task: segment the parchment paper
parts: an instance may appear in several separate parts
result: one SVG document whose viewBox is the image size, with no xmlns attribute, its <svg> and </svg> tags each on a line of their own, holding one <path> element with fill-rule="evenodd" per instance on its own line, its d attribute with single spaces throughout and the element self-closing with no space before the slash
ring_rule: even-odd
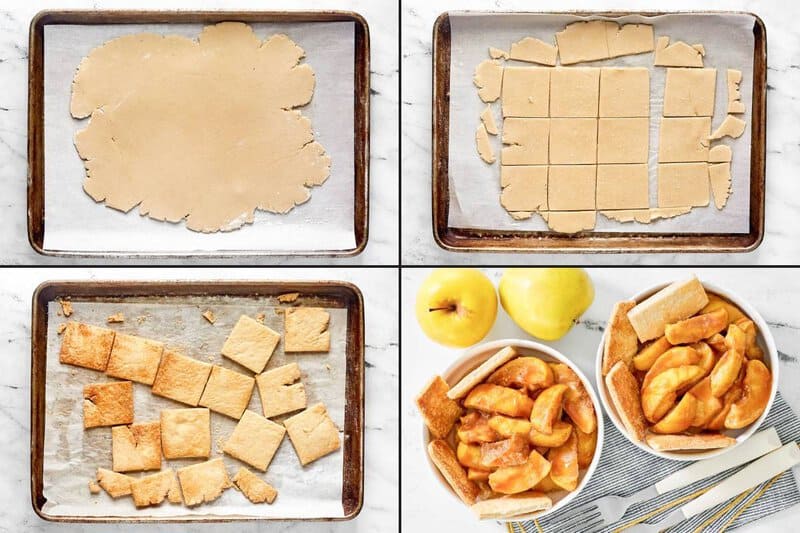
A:
<svg viewBox="0 0 800 533">
<path fill-rule="evenodd" d="M 555 44 L 555 34 L 571 22 L 594 19 L 613 20 L 619 23 L 644 23 L 654 25 L 654 37 L 669 35 L 671 44 L 679 39 L 691 44 L 702 43 L 705 47 L 704 67 L 717 68 L 715 110 L 712 125 L 713 132 L 727 115 L 727 68 L 742 70 L 741 99 L 747 108 L 744 115 L 735 115 L 748 123 L 745 131 L 739 139 L 724 138 L 721 142 L 732 148 L 732 193 L 723 211 L 715 208 L 712 194 L 708 207 L 694 208 L 689 214 L 648 224 L 616 222 L 598 213 L 595 231 L 673 233 L 745 233 L 749 232 L 751 104 L 752 98 L 754 38 L 752 33 L 753 19 L 750 15 L 702 15 L 674 14 L 651 17 L 635 15 L 616 18 L 604 17 L 581 17 L 570 15 L 450 13 L 451 33 L 449 174 L 450 205 L 449 222 L 450 227 L 527 231 L 548 231 L 546 224 L 538 214 L 521 221 L 514 220 L 500 204 L 500 136 L 489 136 L 498 160 L 492 165 L 485 164 L 477 155 L 474 137 L 480 114 L 486 106 L 479 98 L 472 79 L 476 65 L 488 58 L 488 47 L 493 46 L 508 51 L 512 43 L 529 36 Z M 650 207 L 657 207 L 657 163 L 659 132 L 666 67 L 653 67 L 653 53 L 647 53 L 576 65 L 581 66 L 634 66 L 649 67 L 651 92 L 649 157 Z M 500 99 L 492 105 L 497 124 L 501 124 Z M 533 65 L 516 61 L 508 61 L 509 65 Z"/>
<path fill-rule="evenodd" d="M 106 515 L 128 517 L 192 515 L 244 515 L 291 518 L 344 516 L 341 500 L 343 471 L 343 449 L 302 467 L 286 434 L 265 474 L 221 452 L 222 446 L 238 422 L 216 412 L 211 413 L 212 457 L 223 457 L 231 478 L 241 466 L 246 466 L 277 489 L 279 495 L 273 504 L 252 504 L 234 487 L 225 491 L 217 501 L 192 508 L 165 502 L 160 506 L 136 510 L 131 497 L 112 498 L 103 491 L 96 495 L 91 495 L 86 484 L 94 478 L 98 467 L 111 469 L 111 432 L 110 427 L 83 429 L 82 391 L 85 384 L 114 381 L 103 373 L 58 363 L 61 339 L 55 328 L 67 319 L 58 315 L 59 303 L 51 302 L 48 309 L 48 337 L 43 492 L 48 501 L 43 508 L 46 512 L 60 515 L 83 516 Z M 126 322 L 107 326 L 117 331 L 139 335 L 161 341 L 187 355 L 250 375 L 254 373 L 219 355 L 223 342 L 242 313 L 253 317 L 262 312 L 266 314 L 265 324 L 284 335 L 283 316 L 274 312 L 274 300 L 225 297 L 126 299 L 125 303 L 73 302 L 74 313 L 69 319 L 105 326 L 107 316 L 122 311 Z M 341 433 L 344 425 L 347 309 L 330 309 L 331 351 L 326 354 L 284 355 L 281 341 L 266 368 L 271 369 L 293 361 L 300 366 L 309 406 L 321 400 Z M 134 422 L 158 421 L 161 409 L 189 407 L 152 394 L 149 386 L 134 383 Z M 178 468 L 203 461 L 199 459 L 163 460 L 161 469 Z M 248 409 L 263 414 L 256 385 Z M 210 308 L 217 317 L 215 324 L 209 324 L 200 314 Z M 272 418 L 279 423 L 294 413 Z M 131 474 L 137 477 L 155 471 Z"/>
<path fill-rule="evenodd" d="M 283 215 L 256 210 L 253 223 L 233 232 L 202 234 L 186 229 L 184 223 L 159 222 L 139 215 L 137 207 L 125 214 L 97 203 L 83 191 L 84 166 L 73 144 L 74 133 L 86 126 L 86 121 L 73 119 L 69 112 L 72 79 L 79 63 L 93 48 L 122 35 L 144 32 L 181 35 L 196 39 L 205 24 L 49 25 L 45 26 L 44 122 L 45 126 L 45 249 L 65 251 L 163 252 L 266 251 L 280 252 L 349 249 L 355 246 L 354 221 L 354 59 L 354 27 L 352 22 L 317 22 L 313 23 L 251 23 L 257 36 L 262 39 L 276 33 L 285 33 L 306 51 L 305 61 L 313 68 L 316 76 L 316 87 L 311 103 L 299 109 L 311 119 L 316 137 L 332 158 L 330 178 L 321 186 L 311 188 L 311 199 Z M 236 87 L 231 87 L 231 99 L 236 97 Z"/>
</svg>

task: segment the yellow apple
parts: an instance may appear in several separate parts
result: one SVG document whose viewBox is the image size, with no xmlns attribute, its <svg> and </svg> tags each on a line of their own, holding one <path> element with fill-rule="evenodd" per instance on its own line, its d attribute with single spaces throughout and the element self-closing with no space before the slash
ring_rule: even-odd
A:
<svg viewBox="0 0 800 533">
<path fill-rule="evenodd" d="M 583 269 L 573 268 L 509 268 L 504 272 L 499 285 L 500 300 L 504 309 L 519 326 L 534 337 L 545 340 L 556 340 L 564 336 L 571 328 L 576 320 L 592 303 L 594 296 L 593 285 L 588 275 Z"/>
<path fill-rule="evenodd" d="M 497 312 L 497 296 L 492 282 L 478 270 L 465 268 L 445 268 L 435 270 L 422 284 L 417 294 L 416 307 L 416 316 L 421 327 L 428 337 L 441 344 L 453 347 L 468 347 L 480 341 L 488 332 L 494 323 Z"/>
</svg>

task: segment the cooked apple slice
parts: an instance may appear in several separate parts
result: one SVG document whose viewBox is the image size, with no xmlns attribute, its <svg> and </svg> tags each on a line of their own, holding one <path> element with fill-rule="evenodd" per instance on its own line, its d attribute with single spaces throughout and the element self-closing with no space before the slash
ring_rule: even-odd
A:
<svg viewBox="0 0 800 533">
<path fill-rule="evenodd" d="M 515 434 L 519 434 L 526 436 L 531 432 L 531 424 L 528 419 L 514 418 L 508 417 L 501 415 L 494 415 L 489 418 L 488 424 L 497 434 L 504 438 L 508 438 Z"/>
<path fill-rule="evenodd" d="M 530 419 L 532 428 L 542 433 L 551 434 L 553 430 L 553 424 L 560 416 L 562 409 L 562 403 L 564 395 L 568 388 L 565 384 L 556 384 L 545 389 L 539 394 L 534 402 L 530 415 Z"/>
<path fill-rule="evenodd" d="M 547 493 L 550 492 L 554 492 L 563 490 L 560 486 L 555 483 L 548 473 L 534 488 L 534 490 L 543 492 Z"/>
<path fill-rule="evenodd" d="M 638 354 L 634 356 L 633 361 L 634 366 L 637 370 L 644 371 L 649 370 L 661 354 L 673 347 L 666 338 L 662 336 L 658 339 L 646 345 Z"/>
<path fill-rule="evenodd" d="M 653 423 L 657 422 L 670 410 L 677 397 L 677 391 L 703 374 L 703 369 L 695 365 L 686 365 L 675 368 L 670 368 L 656 375 L 642 391 L 642 407 L 646 418 Z"/>
<path fill-rule="evenodd" d="M 687 319 L 666 326 L 665 331 L 665 336 L 670 343 L 674 345 L 694 343 L 707 338 L 714 334 L 724 330 L 729 324 L 727 311 L 724 307 L 708 313 L 697 315 Z"/>
<path fill-rule="evenodd" d="M 704 341 L 714 350 L 717 355 L 721 356 L 727 351 L 727 347 L 725 343 L 725 338 L 720 333 L 716 333 Z"/>
<path fill-rule="evenodd" d="M 466 468 L 485 469 L 481 462 L 481 447 L 478 445 L 467 444 L 462 442 L 458 442 L 456 453 L 457 458 L 459 463 Z"/>
<path fill-rule="evenodd" d="M 564 410 L 573 422 L 585 432 L 590 433 L 596 429 L 597 422 L 593 404 L 589 395 L 577 374 L 570 368 L 566 365 L 561 363 L 550 363 L 556 383 L 567 385 L 568 389 L 565 393 L 564 397 L 563 406 Z"/>
<path fill-rule="evenodd" d="M 734 350 L 728 350 L 716 364 L 710 375 L 711 389 L 712 394 L 719 398 L 723 396 L 735 381 L 738 375 L 744 360 L 744 353 Z M 731 325 L 732 328 L 737 326 Z"/>
<path fill-rule="evenodd" d="M 485 383 L 478 385 L 471 390 L 464 401 L 464 406 L 468 408 L 477 409 L 485 412 L 502 414 L 513 417 L 529 417 L 533 406 L 533 402 L 528 395 L 523 392 L 511 388 Z"/>
<path fill-rule="evenodd" d="M 746 334 L 737 324 L 730 324 L 725 339 L 725 343 L 728 350 L 734 350 L 744 355 L 747 344 L 747 339 Z"/>
<path fill-rule="evenodd" d="M 746 365 L 742 365 L 739 375 L 734 383 L 725 394 L 721 400 L 723 405 L 721 410 L 705 425 L 705 429 L 718 431 L 724 429 L 725 425 L 725 420 L 730 410 L 732 404 L 740 399 L 743 393 L 743 380 L 746 373 Z"/>
<path fill-rule="evenodd" d="M 695 414 L 691 424 L 692 427 L 700 428 L 705 427 L 710 420 L 719 413 L 723 406 L 721 400 L 713 395 L 711 391 L 710 378 L 708 375 L 691 388 L 688 394 L 692 394 L 696 400 L 696 405 Z"/>
<path fill-rule="evenodd" d="M 542 433 L 533 428 L 530 430 L 529 437 L 530 442 L 535 446 L 544 446 L 550 448 L 562 445 L 569 437 L 572 431 L 573 426 L 566 422 L 558 420 L 554 422 L 551 434 Z"/>
<path fill-rule="evenodd" d="M 761 360 L 754 360 L 747 361 L 746 372 L 743 384 L 743 393 L 741 398 L 732 404 L 729 412 L 725 420 L 725 427 L 729 429 L 738 429 L 743 428 L 752 423 L 761 416 L 769 401 L 771 389 L 771 373 Z"/>
<path fill-rule="evenodd" d="M 497 467 L 513 466 L 525 463 L 530 452 L 530 444 L 527 438 L 521 435 L 516 434 L 509 438 L 491 443 L 484 443 L 480 445 L 481 463 L 485 469 Z"/>
<path fill-rule="evenodd" d="M 548 459 L 551 463 L 550 477 L 555 484 L 568 491 L 572 491 L 576 489 L 578 482 L 579 469 L 578 460 L 577 438 L 574 434 L 570 434 L 570 436 L 566 442 L 557 448 L 552 448 L 548 454 Z"/>
<path fill-rule="evenodd" d="M 597 429 L 589 433 L 585 433 L 575 425 L 574 431 L 577 441 L 578 465 L 580 469 L 587 468 L 591 463 L 595 452 L 597 441 Z"/>
<path fill-rule="evenodd" d="M 716 356 L 712 348 L 705 342 L 702 341 L 691 345 L 691 346 L 697 353 L 700 357 L 698 365 L 704 369 L 705 375 L 709 374 L 713 368 L 716 362 Z"/>
<path fill-rule="evenodd" d="M 502 437 L 489 426 L 489 416 L 483 413 L 473 411 L 460 418 L 461 423 L 457 431 L 459 441 L 467 443 L 476 443 L 491 442 L 499 440 Z"/>
<path fill-rule="evenodd" d="M 719 296 L 711 293 L 707 293 L 709 302 L 700 312 L 702 314 L 710 313 L 724 307 L 728 314 L 729 321 L 734 322 L 744 317 L 745 317 L 744 313 L 736 306 Z"/>
<path fill-rule="evenodd" d="M 489 475 L 489 484 L 492 490 L 498 493 L 505 494 L 514 494 L 523 492 L 533 487 L 541 481 L 551 470 L 551 463 L 535 450 L 534 450 L 530 452 L 527 462 L 521 465 L 500 468 Z"/>
<path fill-rule="evenodd" d="M 548 387 L 554 383 L 554 377 L 551 369 L 546 362 L 536 357 L 519 357 L 510 361 L 502 366 L 489 376 L 487 382 L 493 384 L 507 387 L 526 388 L 530 391 Z"/>
<path fill-rule="evenodd" d="M 477 482 L 481 482 L 488 481 L 488 478 L 491 471 L 486 470 L 482 470 L 471 468 L 467 468 L 467 478 L 472 481 Z"/>
<path fill-rule="evenodd" d="M 757 335 L 758 331 L 753 321 L 745 317 L 736 321 L 736 325 L 745 333 L 746 341 L 745 354 L 748 359 L 763 359 L 763 352 L 757 343 Z"/>
<path fill-rule="evenodd" d="M 667 434 L 674 434 L 682 432 L 690 427 L 694 419 L 696 413 L 697 399 L 690 393 L 685 393 L 678 403 L 656 424 L 649 429 L 654 433 Z"/>
<path fill-rule="evenodd" d="M 694 348 L 687 346 L 678 346 L 668 350 L 658 358 L 645 375 L 642 384 L 642 391 L 651 382 L 654 377 L 668 369 L 688 365 L 699 365 L 701 358 Z"/>
</svg>

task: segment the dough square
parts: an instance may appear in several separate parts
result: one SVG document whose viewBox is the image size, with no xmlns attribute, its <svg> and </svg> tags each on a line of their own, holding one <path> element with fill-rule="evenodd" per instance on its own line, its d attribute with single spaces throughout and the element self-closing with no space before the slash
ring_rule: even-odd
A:
<svg viewBox="0 0 800 533">
<path fill-rule="evenodd" d="M 600 69 L 584 67 L 571 67 L 569 68 L 554 68 L 550 76 L 550 117 L 598 117 L 599 83 Z"/>
<path fill-rule="evenodd" d="M 659 151 L 659 163 L 684 162 L 708 161 L 709 143 L 708 138 L 710 134 L 711 122 L 711 117 L 689 117 L 685 118 L 662 118 L 660 128 Z"/>
<path fill-rule="evenodd" d="M 322 403 L 318 403 L 302 412 L 283 421 L 293 446 L 303 466 L 308 464 L 340 448 L 339 431 L 329 416 L 325 407 Z"/>
<path fill-rule="evenodd" d="M 113 330 L 76 322 L 69 321 L 63 336 L 59 357 L 59 361 L 64 364 L 69 364 L 100 371 L 105 371 L 115 335 Z"/>
<path fill-rule="evenodd" d="M 185 458 L 209 458 L 211 451 L 210 416 L 209 408 L 188 408 L 184 409 L 163 409 L 160 414 L 161 434 L 161 444 L 164 456 L 168 459 Z"/>
<path fill-rule="evenodd" d="M 596 165 L 560 165 L 549 167 L 548 190 L 548 205 L 550 211 L 578 211 L 595 209 Z"/>
<path fill-rule="evenodd" d="M 174 471 L 171 468 L 166 470 L 150 475 L 132 479 L 130 483 L 131 493 L 136 507 L 144 507 L 152 505 L 160 505 L 166 497 L 172 503 L 181 503 L 181 498 L 180 489 L 176 480 Z"/>
<path fill-rule="evenodd" d="M 116 472 L 124 472 L 150 470 L 157 470 L 161 468 L 161 433 L 160 422 L 142 423 L 112 427 L 112 469 Z"/>
<path fill-rule="evenodd" d="M 596 163 L 597 147 L 597 118 L 552 118 L 550 125 L 549 160 L 551 165 L 563 165 L 592 164 Z"/>
<path fill-rule="evenodd" d="M 116 333 L 106 369 L 106 374 L 113 377 L 130 380 L 148 385 L 152 385 L 155 379 L 164 346 L 163 343 L 136 336 L 120 333 Z"/>
<path fill-rule="evenodd" d="M 649 142 L 649 118 L 599 118 L 598 131 L 597 163 L 644 163 L 648 162 Z"/>
<path fill-rule="evenodd" d="M 253 503 L 273 503 L 278 494 L 276 489 L 264 481 L 245 467 L 240 467 L 233 479 L 234 483 L 245 496 Z"/>
<path fill-rule="evenodd" d="M 83 412 L 84 428 L 89 428 L 132 423 L 134 418 L 133 395 L 133 383 L 128 381 L 91 384 L 85 385 L 83 391 Z"/>
<path fill-rule="evenodd" d="M 306 408 L 306 395 L 303 383 L 299 382 L 301 375 L 300 369 L 297 363 L 291 363 L 260 374 L 255 377 L 258 388 L 264 414 L 267 418 Z"/>
<path fill-rule="evenodd" d="M 590 211 L 552 211 L 545 214 L 548 227 L 554 231 L 564 233 L 575 233 L 586 230 L 592 230 L 595 226 L 597 213 L 594 209 Z"/>
<path fill-rule="evenodd" d="M 567 25 L 564 30 L 556 33 L 557 44 L 561 64 L 564 65 L 609 58 L 609 52 L 607 38 L 607 26 L 612 24 L 615 28 L 617 23 L 598 20 L 577 22 Z"/>
<path fill-rule="evenodd" d="M 242 315 L 237 322 L 224 344 L 221 350 L 222 355 L 238 363 L 248 369 L 256 373 L 263 371 L 280 339 L 280 335 L 268 327 L 247 316 Z"/>
<path fill-rule="evenodd" d="M 151 393 L 193 406 L 197 406 L 202 394 L 212 368 L 211 364 L 188 357 L 165 348 L 151 391 Z"/>
<path fill-rule="evenodd" d="M 538 166 L 501 166 L 501 184 L 502 188 L 501 203 L 507 211 L 532 211 L 547 210 L 547 182 L 548 168 L 545 164 Z"/>
<path fill-rule="evenodd" d="M 199 403 L 202 407 L 207 407 L 214 411 L 236 419 L 239 419 L 249 403 L 255 381 L 252 377 L 215 365 L 212 369 Z"/>
<path fill-rule="evenodd" d="M 184 501 L 187 506 L 192 506 L 216 500 L 224 490 L 232 486 L 223 459 L 219 457 L 202 463 L 195 464 L 178 469 L 177 474 L 179 479 Z"/>
<path fill-rule="evenodd" d="M 650 71 L 646 68 L 622 68 L 602 67 L 600 76 L 599 117 L 650 117 Z"/>
<path fill-rule="evenodd" d="M 672 164 L 658 164 L 658 207 L 705 206 L 709 205 L 709 176 L 707 163 L 676 163 Z"/>
<path fill-rule="evenodd" d="M 501 160 L 501 165 L 546 165 L 548 161 L 548 150 L 550 127 L 550 120 L 546 118 L 508 118 L 503 121 L 502 141 L 504 145 L 502 149 Z"/>
<path fill-rule="evenodd" d="M 284 349 L 285 353 L 302 352 L 328 352 L 330 348 L 330 333 L 328 329 L 331 315 L 323 309 L 307 307 L 286 308 L 284 313 L 285 321 L 285 344 Z"/>
<path fill-rule="evenodd" d="M 252 466 L 262 471 L 266 471 L 286 432 L 282 426 L 265 418 L 250 410 L 246 410 L 228 439 L 223 446 L 223 452 Z"/>
<path fill-rule="evenodd" d="M 617 164 L 613 165 L 598 165 L 597 172 L 597 209 L 636 209 L 649 207 L 649 177 L 647 164 Z"/>
<path fill-rule="evenodd" d="M 548 117 L 549 113 L 550 68 L 524 67 L 505 67 L 502 82 L 502 117 L 533 117 L 537 118 Z"/>
<path fill-rule="evenodd" d="M 716 88 L 716 68 L 667 68 L 664 95 L 664 101 L 663 116 L 668 117 L 677 117 L 712 116 L 714 111 Z"/>
</svg>

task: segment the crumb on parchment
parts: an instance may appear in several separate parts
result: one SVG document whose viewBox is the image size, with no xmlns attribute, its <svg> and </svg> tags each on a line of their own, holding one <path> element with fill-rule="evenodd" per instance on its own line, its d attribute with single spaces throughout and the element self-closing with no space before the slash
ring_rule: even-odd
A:
<svg viewBox="0 0 800 533">
<path fill-rule="evenodd" d="M 214 324 L 216 320 L 216 316 L 209 308 L 202 313 L 202 315 L 209 323 Z"/>
<path fill-rule="evenodd" d="M 111 324 L 112 323 L 121 323 L 125 321 L 125 317 L 124 317 L 123 313 L 119 312 L 114 314 L 107 317 L 107 323 Z"/>
<path fill-rule="evenodd" d="M 88 482 L 88 484 L 89 490 L 91 494 L 97 494 L 99 493 L 101 489 L 99 485 L 94 481 L 93 480 Z"/>
<path fill-rule="evenodd" d="M 67 326 L 67 324 L 65 323 L 60 323 L 57 327 L 57 334 L 60 335 L 66 330 Z"/>
<path fill-rule="evenodd" d="M 282 294 L 277 296 L 277 300 L 281 303 L 291 303 L 296 301 L 300 295 L 299 292 L 293 292 L 289 293 Z"/>
<path fill-rule="evenodd" d="M 262 312 L 263 313 L 258 313 L 256 316 L 256 321 L 262 324 L 264 324 L 266 316 L 266 314 Z"/>
<path fill-rule="evenodd" d="M 68 317 L 72 315 L 74 310 L 70 301 L 61 299 L 63 300 L 57 300 L 60 305 L 63 313 L 65 317 Z"/>
</svg>

